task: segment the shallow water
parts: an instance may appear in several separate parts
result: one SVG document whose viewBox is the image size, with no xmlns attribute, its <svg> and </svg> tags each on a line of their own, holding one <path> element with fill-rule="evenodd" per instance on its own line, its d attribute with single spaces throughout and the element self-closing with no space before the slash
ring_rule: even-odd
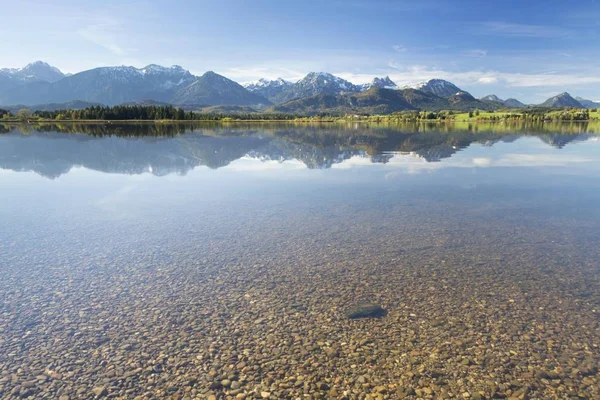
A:
<svg viewBox="0 0 600 400">
<path fill-rule="evenodd" d="M 0 146 L 0 398 L 91 398 L 98 396 L 129 398 L 322 398 L 599 398 L 600 288 L 600 136 L 586 125 L 520 127 L 496 126 L 250 125 L 5 127 Z M 388 313 L 382 318 L 348 320 L 343 311 L 360 302 L 379 303 Z"/>
</svg>

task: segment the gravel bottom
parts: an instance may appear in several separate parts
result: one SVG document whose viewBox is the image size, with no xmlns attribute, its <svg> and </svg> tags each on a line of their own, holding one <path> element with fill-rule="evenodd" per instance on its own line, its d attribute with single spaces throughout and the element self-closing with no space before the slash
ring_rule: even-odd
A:
<svg viewBox="0 0 600 400">
<path fill-rule="evenodd" d="M 199 221 L 161 223 L 162 232 L 149 238 L 113 237 L 114 232 L 77 239 L 75 233 L 59 238 L 38 238 L 36 244 L 24 249 L 20 239 L 0 245 L 2 276 L 0 283 L 0 397 L 10 399 L 323 399 L 393 399 L 410 398 L 507 399 L 600 398 L 599 375 L 600 313 L 599 248 L 591 236 L 594 225 L 565 218 L 529 224 L 520 217 L 480 215 L 424 215 L 421 208 L 408 205 L 394 209 L 362 212 L 349 217 L 354 208 L 286 210 L 285 218 L 271 209 L 229 221 L 206 218 L 206 234 L 163 234 L 197 230 Z M 345 312 L 359 302 L 380 304 L 387 313 L 377 318 L 349 319 Z"/>
</svg>

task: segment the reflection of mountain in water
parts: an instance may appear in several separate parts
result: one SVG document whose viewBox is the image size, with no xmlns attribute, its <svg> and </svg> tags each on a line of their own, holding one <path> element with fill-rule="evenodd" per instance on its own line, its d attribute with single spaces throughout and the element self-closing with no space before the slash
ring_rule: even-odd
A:
<svg viewBox="0 0 600 400">
<path fill-rule="evenodd" d="M 266 161 L 271 160 L 282 162 L 289 160 L 299 160 L 309 168 L 327 168 L 355 156 L 367 158 L 374 163 L 387 163 L 393 156 L 392 151 L 415 154 L 430 162 L 436 162 L 449 157 L 475 142 L 490 146 L 500 141 L 512 142 L 522 135 L 491 132 L 450 131 L 426 130 L 419 132 L 377 127 L 317 126 L 280 126 L 272 124 L 267 126 L 258 125 L 229 127 L 222 125 L 195 127 L 171 125 L 74 126 L 34 129 L 27 127 L 9 130 L 0 136 L 0 168 L 18 171 L 32 171 L 51 179 L 67 173 L 74 167 L 80 166 L 90 169 L 110 173 L 138 174 L 150 172 L 155 175 L 184 174 L 196 167 L 220 168 L 244 156 Z M 560 149 L 572 141 L 584 140 L 592 135 L 585 134 L 555 135 L 535 134 L 545 142 Z M 63 130 L 82 133 L 64 134 Z"/>
<path fill-rule="evenodd" d="M 562 149 L 566 145 L 573 142 L 582 141 L 588 139 L 591 135 L 563 135 L 557 134 L 555 135 L 546 135 L 540 136 L 541 140 L 550 145 L 559 149 Z"/>
</svg>

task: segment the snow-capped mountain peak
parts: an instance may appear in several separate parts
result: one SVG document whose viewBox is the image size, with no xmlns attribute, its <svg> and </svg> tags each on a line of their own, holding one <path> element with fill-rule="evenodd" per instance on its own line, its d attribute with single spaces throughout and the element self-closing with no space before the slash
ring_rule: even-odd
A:
<svg viewBox="0 0 600 400">
<path fill-rule="evenodd" d="M 263 78 L 261 79 L 243 84 L 244 87 L 249 90 L 252 91 L 258 90 L 260 88 L 265 88 L 274 87 L 272 88 L 291 86 L 292 83 L 281 78 L 278 78 L 274 80 L 270 80 Z"/>
<path fill-rule="evenodd" d="M 350 82 L 326 72 L 311 72 L 294 85 L 298 90 L 312 92 L 314 94 L 318 94 L 323 92 L 329 94 L 337 94 L 343 91 L 359 91 L 360 87 L 356 86 Z"/>
<path fill-rule="evenodd" d="M 159 65 L 151 64 L 145 67 L 139 68 L 127 66 L 102 67 L 76 74 L 83 80 L 94 79 L 92 76 L 96 76 L 107 81 L 118 82 L 122 84 L 131 84 L 135 83 L 159 90 L 167 90 L 193 82 L 197 78 L 188 71 L 179 66 L 165 67 Z"/>
<path fill-rule="evenodd" d="M 388 75 L 384 78 L 375 77 L 370 83 L 363 84 L 361 87 L 362 90 L 367 90 L 373 87 L 395 90 L 399 89 L 399 88 L 389 77 Z"/>
<path fill-rule="evenodd" d="M 250 90 L 251 88 L 266 87 L 270 85 L 273 81 L 263 78 L 258 79 L 258 80 L 245 83 L 241 85 Z"/>
<path fill-rule="evenodd" d="M 466 93 L 451 82 L 441 79 L 432 79 L 426 82 L 423 82 L 410 86 L 411 88 L 425 92 L 431 93 L 438 96 L 447 98 L 462 93 Z"/>
<path fill-rule="evenodd" d="M 377 78 L 377 77 L 373 79 L 373 86 L 381 87 L 389 89 L 397 89 L 398 87 L 389 77 L 389 76 L 384 77 L 386 78 Z"/>
<path fill-rule="evenodd" d="M 178 74 L 189 72 L 178 65 L 174 65 L 170 67 L 166 67 L 154 64 L 150 64 L 145 67 L 137 70 L 141 73 L 146 74 L 154 74 L 158 73 L 167 74 L 169 73 Z"/>
<path fill-rule="evenodd" d="M 280 96 L 284 96 L 284 92 L 290 90 L 294 84 L 286 80 L 279 78 L 272 80 L 262 78 L 257 81 L 247 83 L 243 85 L 247 90 L 255 94 L 259 95 L 272 101 L 276 101 Z"/>
<path fill-rule="evenodd" d="M 427 81 L 424 81 L 416 83 L 410 85 L 406 85 L 402 88 L 405 89 L 412 89 L 419 90 L 427 84 Z"/>
<path fill-rule="evenodd" d="M 43 61 L 35 61 L 21 68 L 8 68 L 0 69 L 0 75 L 8 76 L 16 81 L 25 82 L 34 82 L 38 81 L 43 82 L 54 82 L 66 77 L 58 68 L 54 67 Z"/>
<path fill-rule="evenodd" d="M 479 99 L 481 100 L 484 101 L 503 102 L 504 101 L 497 96 L 493 94 L 492 94 L 485 96 Z"/>
<path fill-rule="evenodd" d="M 329 95 L 338 95 L 344 92 L 356 92 L 361 90 L 361 88 L 344 79 L 327 72 L 310 72 L 305 77 L 294 83 L 279 78 L 275 80 L 259 79 L 258 81 L 246 83 L 244 87 L 251 92 L 267 98 L 274 103 L 282 103 L 292 99 L 309 97 L 322 94 Z"/>
</svg>

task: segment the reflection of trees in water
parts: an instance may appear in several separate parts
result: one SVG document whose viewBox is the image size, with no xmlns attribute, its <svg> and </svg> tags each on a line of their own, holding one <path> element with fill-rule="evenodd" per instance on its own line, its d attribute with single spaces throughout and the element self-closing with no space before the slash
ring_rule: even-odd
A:
<svg viewBox="0 0 600 400">
<path fill-rule="evenodd" d="M 571 128 L 546 132 L 546 124 L 519 129 L 503 124 L 467 124 L 451 129 L 455 124 L 416 124 L 394 125 L 368 124 L 305 124 L 253 123 L 241 124 L 203 123 L 199 124 L 176 123 L 172 124 L 51 124 L 35 126 L 28 125 L 10 126 L 0 124 L 0 132 L 4 133 L 0 140 L 0 167 L 17 171 L 34 171 L 51 179 L 68 172 L 75 165 L 109 173 L 136 174 L 150 172 L 156 175 L 183 174 L 198 166 L 219 168 L 247 155 L 256 159 L 283 161 L 294 159 L 301 161 L 309 168 L 328 168 L 353 156 L 364 157 L 375 163 L 386 163 L 392 156 L 389 152 L 412 152 L 431 162 L 447 158 L 474 142 L 490 146 L 500 141 L 510 142 L 525 135 L 538 137 L 547 144 L 560 148 L 573 141 L 584 140 L 591 135 L 578 133 L 591 129 L 587 123 L 565 124 Z"/>
<path fill-rule="evenodd" d="M 535 122 L 506 121 L 502 122 L 454 122 L 450 123 L 422 122 L 388 123 L 359 123 L 355 122 L 341 123 L 304 123 L 282 122 L 240 122 L 228 123 L 208 121 L 196 122 L 174 122 L 164 123 L 104 123 L 46 123 L 33 125 L 19 124 L 0 124 L 0 132 L 7 132 L 17 130 L 25 133 L 34 131 L 43 132 L 82 133 L 95 136 L 173 136 L 191 132 L 202 132 L 209 135 L 220 134 L 227 132 L 239 134 L 246 131 L 257 131 L 269 134 L 276 132 L 287 132 L 289 137 L 297 136 L 304 138 L 312 135 L 321 138 L 325 136 L 335 135 L 346 137 L 355 133 L 372 136 L 387 135 L 389 131 L 397 133 L 423 133 L 427 132 L 450 133 L 461 132 L 475 134 L 485 133 L 552 134 L 565 134 L 600 133 L 600 121 L 564 122 L 557 121 Z"/>
</svg>

